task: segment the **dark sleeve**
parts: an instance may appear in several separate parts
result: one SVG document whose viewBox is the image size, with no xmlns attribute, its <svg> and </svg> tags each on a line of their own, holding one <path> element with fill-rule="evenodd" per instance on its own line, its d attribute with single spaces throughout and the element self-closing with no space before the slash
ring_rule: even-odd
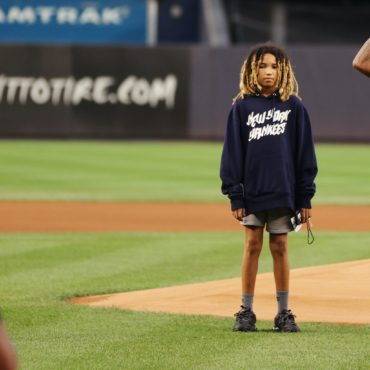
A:
<svg viewBox="0 0 370 370">
<path fill-rule="evenodd" d="M 305 208 L 311 208 L 311 200 L 315 193 L 316 189 L 314 181 L 318 171 L 314 145 L 310 121 L 308 114 L 304 106 L 301 104 L 297 107 L 296 148 L 296 193 L 296 209 Z"/>
<path fill-rule="evenodd" d="M 243 175 L 244 152 L 241 134 L 241 123 L 239 110 L 236 102 L 233 106 L 229 114 L 227 124 L 221 161 L 220 176 L 222 181 L 222 185 L 221 189 L 223 194 L 227 195 L 231 202 L 231 209 L 234 210 L 241 208 L 245 208 L 244 196 Z"/>
</svg>

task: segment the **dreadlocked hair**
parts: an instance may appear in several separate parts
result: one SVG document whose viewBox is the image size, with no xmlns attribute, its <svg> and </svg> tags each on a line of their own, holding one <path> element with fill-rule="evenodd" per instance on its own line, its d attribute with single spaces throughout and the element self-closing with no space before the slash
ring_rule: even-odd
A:
<svg viewBox="0 0 370 370">
<path fill-rule="evenodd" d="M 269 53 L 275 56 L 277 64 L 277 76 L 276 89 L 279 93 L 282 101 L 288 100 L 290 96 L 294 95 L 300 98 L 298 94 L 298 84 L 293 71 L 289 58 L 285 52 L 276 46 L 269 44 L 264 44 L 254 48 L 250 53 L 246 60 L 243 63 L 240 74 L 239 93 L 233 98 L 233 103 L 239 99 L 242 99 L 246 96 L 254 95 L 262 92 L 262 87 L 258 82 L 257 78 L 259 69 L 259 65 L 265 54 Z"/>
</svg>

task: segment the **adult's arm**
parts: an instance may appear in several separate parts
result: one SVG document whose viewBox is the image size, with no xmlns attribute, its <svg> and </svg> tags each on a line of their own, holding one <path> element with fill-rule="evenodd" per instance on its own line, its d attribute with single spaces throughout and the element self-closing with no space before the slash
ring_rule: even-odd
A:
<svg viewBox="0 0 370 370">
<path fill-rule="evenodd" d="M 359 71 L 364 74 L 368 77 L 370 77 L 370 37 L 363 45 L 360 50 L 359 50 L 352 63 L 352 66 Z"/>
<path fill-rule="evenodd" d="M 4 324 L 0 322 L 0 369 L 3 370 L 16 370 L 17 366 L 17 361 L 15 351 L 13 345 L 10 340 L 3 325 Z"/>
</svg>

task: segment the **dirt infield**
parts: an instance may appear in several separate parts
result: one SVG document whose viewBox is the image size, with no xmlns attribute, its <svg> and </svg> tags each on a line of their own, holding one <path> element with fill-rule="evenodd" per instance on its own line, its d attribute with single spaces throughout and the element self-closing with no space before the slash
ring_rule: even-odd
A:
<svg viewBox="0 0 370 370">
<path fill-rule="evenodd" d="M 290 302 L 295 311 L 299 316 L 299 321 L 343 323 L 356 324 L 370 324 L 370 259 L 352 262 L 291 270 Z M 229 279 L 203 283 L 107 295 L 73 298 L 70 302 L 90 305 L 96 307 L 115 307 L 140 311 L 163 312 L 186 314 L 198 314 L 231 317 L 240 304 L 240 279 Z M 255 309 L 259 319 L 271 320 L 276 313 L 276 304 L 274 296 L 274 284 L 273 273 L 258 274 L 256 286 Z"/>
<path fill-rule="evenodd" d="M 228 204 L 164 204 L 148 203 L 144 204 L 122 203 L 47 202 L 0 202 L 0 212 L 2 216 L 0 224 L 0 232 L 70 232 L 85 231 L 89 232 L 98 231 L 238 231 L 243 227 L 232 218 Z M 370 231 L 370 206 L 325 206 L 321 205 L 313 208 L 313 230 L 352 231 Z"/>
</svg>

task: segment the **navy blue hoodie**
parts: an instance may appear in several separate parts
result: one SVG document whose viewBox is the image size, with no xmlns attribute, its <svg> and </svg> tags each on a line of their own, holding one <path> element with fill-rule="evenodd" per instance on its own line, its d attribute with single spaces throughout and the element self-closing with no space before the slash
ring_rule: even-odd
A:
<svg viewBox="0 0 370 370">
<path fill-rule="evenodd" d="M 314 179 L 317 173 L 317 165 L 309 117 L 305 108 L 297 97 L 292 96 L 285 102 L 281 101 L 278 92 L 267 97 L 260 95 L 249 96 L 235 102 L 229 114 L 221 162 L 220 176 L 222 180 L 222 192 L 229 196 L 232 210 L 245 207 L 247 214 L 270 209 L 286 207 L 295 210 L 302 208 L 311 208 L 311 199 L 315 192 Z"/>
</svg>

